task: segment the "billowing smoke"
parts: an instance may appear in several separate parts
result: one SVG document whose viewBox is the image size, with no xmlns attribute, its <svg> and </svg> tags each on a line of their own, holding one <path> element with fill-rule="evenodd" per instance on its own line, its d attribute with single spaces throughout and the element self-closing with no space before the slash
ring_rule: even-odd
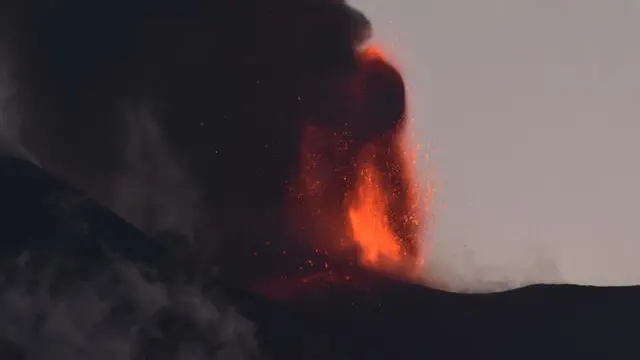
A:
<svg viewBox="0 0 640 360">
<path fill-rule="evenodd" d="M 202 287 L 183 284 L 168 284 L 153 279 L 153 274 L 123 259 L 113 258 L 106 267 L 90 277 L 70 283 L 63 274 L 68 266 L 65 260 L 51 259 L 43 264 L 31 258 L 30 253 L 25 253 L 16 260 L 3 266 L 4 274 L 0 287 L 0 336 L 3 356 L 14 356 L 7 359 L 30 359 L 74 360 L 86 359 L 125 360 L 142 358 L 186 360 L 209 359 L 252 359 L 257 355 L 257 345 L 253 337 L 253 325 L 241 317 L 231 308 L 216 299 L 216 294 L 204 293 Z"/>
<path fill-rule="evenodd" d="M 333 179 L 347 178 L 354 184 L 354 169 L 350 166 L 362 148 L 375 141 L 382 147 L 404 123 L 404 84 L 398 73 L 388 64 L 360 53 L 371 34 L 371 25 L 364 16 L 341 1 L 317 0 L 230 1 L 113 1 L 97 5 L 75 0 L 66 0 L 48 4 L 8 7 L 16 21 L 8 50 L 17 61 L 12 73 L 16 83 L 15 102 L 21 123 L 19 137 L 42 166 L 94 198 L 151 236 L 163 232 L 177 233 L 200 247 L 202 256 L 243 273 L 257 247 L 267 241 L 285 249 L 303 242 L 295 228 L 305 227 L 291 220 L 288 208 L 295 180 L 300 176 L 302 135 L 310 127 L 319 127 L 329 134 L 339 134 L 349 145 L 349 151 L 327 160 L 334 165 Z M 343 211 L 344 185 L 336 185 L 324 197 L 331 200 L 336 211 Z M 383 151 L 378 154 L 380 165 L 395 167 L 387 162 Z"/>
<path fill-rule="evenodd" d="M 403 79 L 393 67 L 380 59 L 358 55 L 373 32 L 367 18 L 341 1 L 317 0 L 227 1 L 113 1 L 97 4 L 76 0 L 65 0 L 45 5 L 8 7 L 6 13 L 25 22 L 14 25 L 5 54 L 10 54 L 16 66 L 6 67 L 12 81 L 3 81 L 8 106 L 3 107 L 0 136 L 10 149 L 28 149 L 43 167 L 82 190 L 151 236 L 164 232 L 177 233 L 205 251 L 198 251 L 209 263 L 222 262 L 243 272 L 259 245 L 269 241 L 276 248 L 288 248 L 299 241 L 301 225 L 291 222 L 288 200 L 292 197 L 292 184 L 300 175 L 302 135 L 311 126 L 349 144 L 348 152 L 335 151 L 332 141 L 325 141 L 323 153 L 333 179 L 353 179 L 355 171 L 351 164 L 363 147 L 377 141 L 377 162 L 391 170 L 399 155 L 380 149 L 393 149 L 391 137 L 405 124 L 405 99 Z M 343 195 L 350 185 L 334 181 L 322 197 L 331 213 L 343 211 Z M 390 207 L 404 208 L 406 200 L 399 200 Z M 408 232 L 399 222 L 393 225 L 401 232 Z"/>
</svg>

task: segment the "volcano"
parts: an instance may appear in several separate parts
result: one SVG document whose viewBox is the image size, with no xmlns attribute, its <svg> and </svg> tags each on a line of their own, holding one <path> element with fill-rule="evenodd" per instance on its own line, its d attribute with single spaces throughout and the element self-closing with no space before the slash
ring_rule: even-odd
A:
<svg viewBox="0 0 640 360">
<path fill-rule="evenodd" d="M 640 289 L 541 285 L 490 295 L 453 294 L 421 286 L 414 275 L 420 271 L 424 215 L 404 140 L 408 119 L 404 81 L 398 68 L 370 39 L 372 28 L 365 16 L 340 0 L 117 0 L 94 2 L 82 0 L 32 1 L 14 0 L 0 4 L 0 44 L 7 55 L 1 92 L 0 141 L 9 138 L 41 165 L 6 157 L 0 160 L 0 359 L 15 359 L 271 359 L 452 359 L 628 358 L 637 351 L 633 335 L 640 318 Z M 187 218 L 182 234 L 162 220 Z M 120 192 L 123 183 L 135 185 Z"/>
<path fill-rule="evenodd" d="M 379 359 L 402 358 L 503 359 L 578 358 L 582 359 L 633 358 L 637 348 L 634 332 L 640 318 L 640 287 L 604 288 L 564 285 L 538 285 L 496 294 L 477 295 L 448 293 L 409 283 L 358 266 L 329 273 L 311 273 L 303 277 L 278 278 L 267 283 L 242 284 L 223 276 L 209 276 L 204 287 L 215 289 L 217 295 L 234 304 L 239 312 L 256 324 L 256 335 L 262 358 L 278 359 L 349 359 L 358 358 Z M 171 274 L 181 273 L 190 263 L 179 243 L 151 240 L 119 218 L 39 168 L 23 160 L 4 158 L 0 160 L 1 221 L 3 278 L 1 295 L 5 295 L 13 277 L 9 264 L 29 252 L 37 265 L 61 258 L 64 264 L 57 276 L 61 285 L 87 281 L 112 261 L 114 255 L 158 272 L 154 281 L 171 282 Z M 6 330 L 9 315 L 2 313 L 2 359 L 26 359 L 29 344 L 12 337 Z M 166 333 L 155 344 L 156 352 L 147 352 L 148 359 L 166 359 L 172 347 L 161 347 L 176 339 Z M 160 357 L 158 347 L 166 353 Z"/>
</svg>

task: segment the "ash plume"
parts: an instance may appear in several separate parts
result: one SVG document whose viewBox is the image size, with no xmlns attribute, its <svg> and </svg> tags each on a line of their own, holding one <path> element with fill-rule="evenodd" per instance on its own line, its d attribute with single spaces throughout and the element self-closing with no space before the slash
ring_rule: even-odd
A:
<svg viewBox="0 0 640 360">
<path fill-rule="evenodd" d="M 289 235 L 294 226 L 285 210 L 291 191 L 291 184 L 300 173 L 301 135 L 308 126 L 322 127 L 329 133 L 344 133 L 352 148 L 341 162 L 336 178 L 354 176 L 346 166 L 365 145 L 401 128 L 404 121 L 404 84 L 398 72 L 383 61 L 362 60 L 360 49 L 372 35 L 371 24 L 365 16 L 341 1 L 318 0 L 226 1 L 114 1 L 95 4 L 76 0 L 17 2 L 5 6 L 6 32 L 10 34 L 7 51 L 16 62 L 11 73 L 15 86 L 16 112 L 20 117 L 19 144 L 30 152 L 41 166 L 84 192 L 150 235 L 169 231 L 184 235 L 208 253 L 211 263 L 236 257 L 231 266 L 242 268 L 242 258 L 267 238 L 285 247 L 300 242 Z M 337 186 L 329 197 L 341 199 L 344 191 Z"/>
<path fill-rule="evenodd" d="M 329 133 L 346 133 L 353 146 L 346 156 L 325 151 L 330 168 L 339 162 L 339 177 L 354 177 L 347 164 L 372 138 L 384 145 L 388 131 L 397 132 L 406 126 L 404 83 L 399 73 L 384 62 L 374 62 L 364 72 L 357 54 L 372 36 L 372 25 L 365 15 L 340 1 L 319 0 L 223 1 L 112 1 L 99 4 L 76 0 L 61 0 L 53 2 L 17 2 L 4 6 L 0 66 L 0 150 L 36 161 L 44 168 L 77 187 L 149 235 L 176 233 L 195 247 L 202 263 L 229 266 L 244 271 L 256 248 L 267 241 L 279 248 L 295 247 L 300 236 L 315 237 L 298 230 L 310 227 L 303 215 L 291 221 L 287 208 L 293 182 L 300 171 L 301 134 L 311 125 Z M 430 283 L 455 291 L 500 290 L 527 284 L 528 274 L 509 278 L 501 275 L 516 266 L 483 265 L 475 255 L 464 253 L 427 259 L 427 275 Z M 534 262 L 518 263 L 519 274 L 542 273 L 553 282 L 558 276 L 552 261 Z M 333 184 L 322 198 L 335 213 L 341 212 L 343 187 Z M 327 235 L 319 232 L 314 236 L 323 240 Z"/>
<path fill-rule="evenodd" d="M 300 171 L 301 134 L 309 126 L 320 126 L 330 133 L 344 133 L 353 146 L 342 165 L 351 161 L 362 147 L 374 140 L 384 144 L 404 123 L 404 85 L 397 71 L 381 60 L 363 64 L 358 49 L 371 37 L 371 25 L 364 15 L 338 0 L 124 1 L 92 2 L 77 0 L 15 1 L 2 3 L 0 37 L 7 40 L 1 61 L 12 60 L 1 77 L 3 107 L 0 138 L 12 155 L 26 156 L 150 235 L 175 233 L 190 247 L 188 262 L 196 262 L 206 269 L 219 264 L 230 273 L 260 271 L 246 266 L 256 244 L 269 240 L 280 248 L 301 243 L 290 235 L 294 226 L 286 210 L 293 180 Z M 50 354 L 64 358 L 89 358 L 89 349 L 111 348 L 104 356 L 128 358 L 139 344 L 135 334 L 126 334 L 102 317 L 119 298 L 95 299 L 94 293 L 111 286 L 102 274 L 89 282 L 79 282 L 56 296 L 47 294 L 47 282 L 32 296 L 19 282 L 6 285 L 3 300 L 14 315 L 7 313 L 2 335 L 19 347 L 36 341 Z M 134 265 L 115 259 L 105 274 L 115 271 L 132 294 L 126 295 L 141 308 L 196 311 L 184 294 L 170 300 L 168 285 L 150 285 L 138 279 Z M 58 313 L 78 304 L 87 304 L 83 318 L 60 319 Z M 135 317 L 154 331 L 154 315 L 145 312 Z M 337 186 L 327 197 L 341 200 L 344 190 Z M 233 324 L 245 324 L 244 318 L 221 316 Z M 230 336 L 221 347 L 234 348 L 235 336 Z M 191 348 L 197 355 L 204 345 L 195 342 Z M 193 295 L 200 302 L 213 301 L 207 296 Z M 340 170 L 351 177 L 353 170 L 343 165 Z M 211 324 L 194 324 L 206 333 Z M 45 322 L 48 333 L 34 330 Z M 103 330 L 113 335 L 97 339 Z M 26 353 L 26 358 L 37 358 L 40 354 Z M 225 307 L 217 302 L 207 308 Z M 17 273 L 31 274 L 22 267 Z"/>
</svg>

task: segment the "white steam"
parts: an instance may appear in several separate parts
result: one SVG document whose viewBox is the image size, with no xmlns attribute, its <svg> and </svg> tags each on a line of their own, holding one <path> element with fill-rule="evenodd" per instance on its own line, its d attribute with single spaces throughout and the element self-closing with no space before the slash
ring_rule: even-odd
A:
<svg viewBox="0 0 640 360">
<path fill-rule="evenodd" d="M 476 249 L 464 245 L 454 246 L 443 241 L 433 240 L 425 248 L 428 258 L 424 272 L 424 278 L 427 284 L 444 290 L 467 293 L 499 292 L 534 284 L 553 284 L 564 283 L 561 273 L 556 260 L 552 255 L 539 249 L 503 249 L 505 255 L 496 260 L 496 254 L 484 254 Z"/>
</svg>

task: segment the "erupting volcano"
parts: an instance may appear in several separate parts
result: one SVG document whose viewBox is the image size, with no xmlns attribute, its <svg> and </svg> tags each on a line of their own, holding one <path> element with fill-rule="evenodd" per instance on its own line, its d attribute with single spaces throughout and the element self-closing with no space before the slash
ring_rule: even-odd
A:
<svg viewBox="0 0 640 360">
<path fill-rule="evenodd" d="M 421 270 L 430 192 L 415 177 L 403 76 L 378 47 L 368 45 L 374 26 L 365 15 L 340 0 L 70 0 L 38 1 L 10 0 L 0 4 L 0 150 L 11 150 L 0 157 L 0 360 L 79 359 L 404 359 L 627 359 L 638 350 L 635 334 L 640 318 L 640 289 L 539 285 L 497 294 L 456 294 L 430 288 L 416 278 Z M 458 271 L 454 262 L 445 271 L 428 275 L 443 281 Z M 16 154 L 39 163 L 13 158 Z"/>
<path fill-rule="evenodd" d="M 411 280 L 418 275 L 422 262 L 420 250 L 424 231 L 422 219 L 425 215 L 418 185 L 411 169 L 415 162 L 410 161 L 407 151 L 405 89 L 401 75 L 377 47 L 366 47 L 358 52 L 355 72 L 337 80 L 339 94 L 333 107 L 341 109 L 339 113 L 347 118 L 322 123 L 335 124 L 335 127 L 312 124 L 302 129 L 299 178 L 293 192 L 291 217 L 303 247 L 311 246 L 314 250 L 314 259 L 306 261 L 298 270 L 314 267 L 298 282 L 307 284 L 322 274 L 323 279 L 355 282 L 359 266 Z M 322 110 L 309 115 L 313 117 L 326 115 Z"/>
</svg>

